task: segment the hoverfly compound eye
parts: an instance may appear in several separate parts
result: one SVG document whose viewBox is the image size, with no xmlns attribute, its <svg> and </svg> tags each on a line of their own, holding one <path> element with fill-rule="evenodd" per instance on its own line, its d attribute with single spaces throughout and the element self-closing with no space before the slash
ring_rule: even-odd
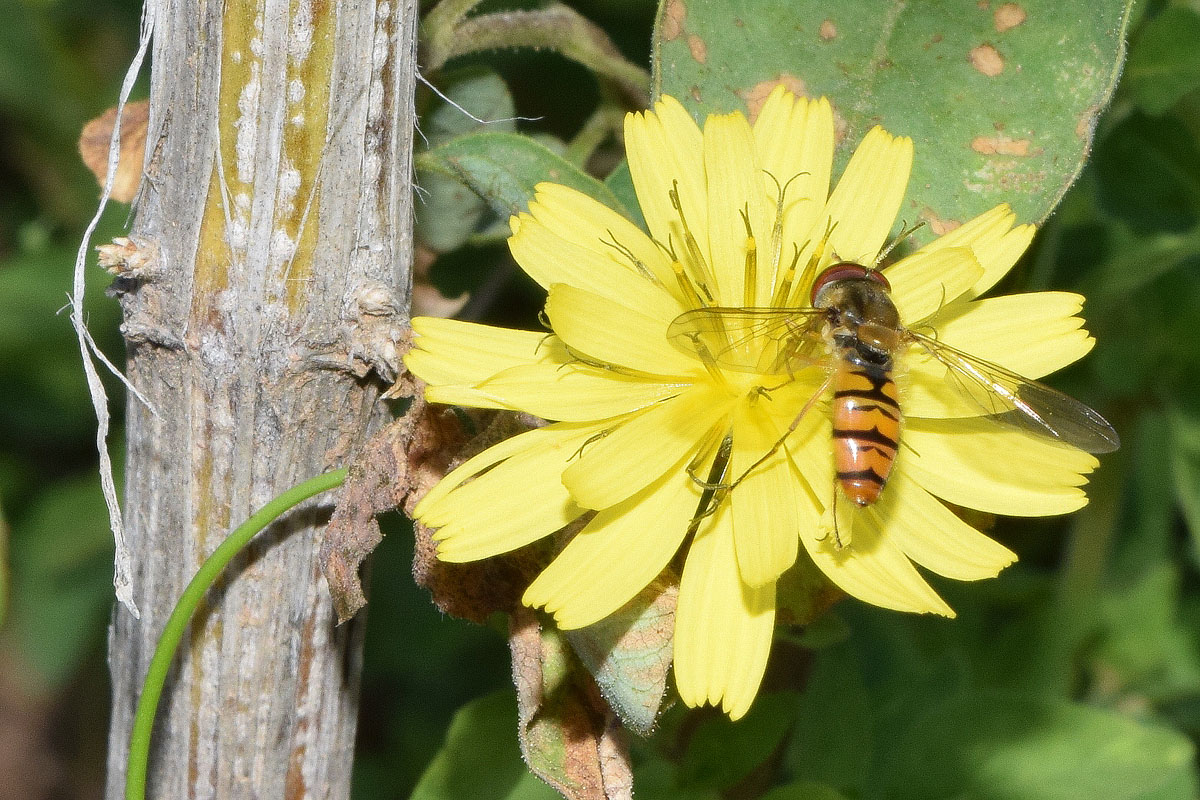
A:
<svg viewBox="0 0 1200 800">
<path fill-rule="evenodd" d="M 814 281 L 811 292 L 810 301 L 814 306 L 820 292 L 828 286 L 839 281 L 855 279 L 867 279 L 877 283 L 890 293 L 891 289 L 890 284 L 884 275 L 880 271 L 852 262 L 839 262 L 825 269 Z"/>
</svg>

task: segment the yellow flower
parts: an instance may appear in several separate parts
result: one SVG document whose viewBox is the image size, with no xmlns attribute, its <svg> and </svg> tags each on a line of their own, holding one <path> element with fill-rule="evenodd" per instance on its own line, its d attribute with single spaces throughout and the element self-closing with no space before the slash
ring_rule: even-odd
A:
<svg viewBox="0 0 1200 800">
<path fill-rule="evenodd" d="M 866 135 L 831 194 L 834 124 L 827 100 L 807 101 L 777 88 L 752 126 L 741 113 L 709 117 L 702 131 L 676 100 L 666 97 L 650 112 L 628 116 L 625 129 L 629 166 L 650 234 L 577 190 L 541 183 L 528 211 L 513 218 L 510 248 L 517 262 L 549 292 L 545 313 L 554 334 L 508 330 L 444 319 L 414 319 L 415 345 L 405 362 L 426 384 L 431 402 L 523 411 L 555 422 L 487 449 L 448 475 L 416 508 L 416 518 L 435 530 L 441 559 L 456 562 L 486 558 L 529 544 L 588 514 L 592 517 L 530 586 L 522 599 L 551 613 L 564 630 L 590 625 L 622 607 L 685 550 L 674 637 L 675 684 L 687 705 L 719 704 L 733 719 L 745 714 L 758 690 L 772 640 L 777 578 L 797 560 L 800 546 L 832 582 L 860 600 L 897 610 L 954 615 L 913 565 L 962 581 L 994 576 L 1016 556 L 959 519 L 940 500 L 1003 515 L 1047 515 L 1075 511 L 1087 502 L 1081 486 L 1098 461 L 1084 451 L 989 420 L 963 375 L 946 369 L 916 332 L 1030 378 L 1039 377 L 1081 358 L 1094 344 L 1077 316 L 1083 298 L 1055 291 L 976 300 L 1011 268 L 1034 234 L 1003 205 L 972 220 L 884 270 L 907 337 L 896 370 L 905 427 L 893 471 L 877 502 L 860 509 L 836 502 L 826 355 L 780 369 L 753 365 L 798 355 L 807 344 L 788 332 L 748 337 L 713 354 L 700 324 L 671 324 L 696 308 L 790 308 L 803 315 L 815 275 L 838 260 L 873 265 L 897 217 L 909 178 L 913 142 L 876 128 Z"/>
</svg>

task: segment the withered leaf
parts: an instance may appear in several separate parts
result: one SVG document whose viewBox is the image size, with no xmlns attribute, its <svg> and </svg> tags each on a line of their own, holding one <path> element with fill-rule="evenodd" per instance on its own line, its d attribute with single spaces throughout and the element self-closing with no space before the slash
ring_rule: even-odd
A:
<svg viewBox="0 0 1200 800">
<path fill-rule="evenodd" d="M 536 612 L 522 607 L 515 607 L 510 620 L 510 647 L 518 699 L 518 732 L 522 752 L 531 770 L 569 800 L 628 800 L 632 798 L 632 775 L 623 731 L 617 718 L 607 706 L 591 676 L 574 655 L 561 633 L 554 629 L 541 627 Z"/>
<path fill-rule="evenodd" d="M 320 553 L 320 563 L 330 589 L 339 623 L 350 619 L 366 602 L 358 574 L 361 563 L 383 539 L 375 515 L 400 507 L 410 509 L 445 473 L 450 455 L 460 449 L 466 440 L 459 422 L 449 409 L 431 409 L 417 392 L 408 413 L 388 425 L 369 440 L 349 470 L 349 475 L 323 537 Z"/>
<path fill-rule="evenodd" d="M 496 443 L 542 422 L 518 414 L 493 414 L 481 433 L 472 439 L 464 429 L 462 415 L 448 408 L 429 406 L 423 399 L 423 386 L 412 384 L 390 391 L 388 396 L 414 396 L 409 411 L 373 436 L 350 467 L 347 480 L 321 543 L 320 560 L 340 623 L 351 618 L 367 603 L 358 574 L 361 563 L 383 539 L 375 515 L 399 508 L 410 516 L 415 505 L 456 465 Z M 536 545 L 496 558 L 465 564 L 450 564 L 436 559 L 436 547 L 427 528 L 415 523 L 416 550 L 413 567 L 415 582 L 430 589 L 435 604 L 447 613 L 481 623 L 494 611 L 508 611 L 518 604 L 521 593 L 543 563 Z"/>
<path fill-rule="evenodd" d="M 128 102 L 122 111 L 120 134 L 120 154 L 110 197 L 121 203 L 130 203 L 134 198 L 141 178 L 145 151 L 148 121 L 149 100 Z M 82 160 L 102 185 L 107 174 L 109 150 L 116 118 L 115 106 L 87 123 L 81 132 L 79 147 Z"/>
</svg>

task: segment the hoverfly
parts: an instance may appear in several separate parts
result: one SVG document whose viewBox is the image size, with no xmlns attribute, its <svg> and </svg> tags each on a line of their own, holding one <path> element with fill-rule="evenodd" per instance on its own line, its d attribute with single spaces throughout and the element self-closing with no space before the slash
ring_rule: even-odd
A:
<svg viewBox="0 0 1200 800">
<path fill-rule="evenodd" d="M 1116 431 L 1095 410 L 1050 387 L 953 348 L 903 325 L 890 295 L 891 286 L 880 270 L 844 260 L 826 268 L 813 281 L 809 308 L 704 307 L 682 313 L 668 327 L 668 337 L 677 349 L 731 371 L 787 376 L 816 365 L 828 370 L 825 380 L 773 448 L 725 488 L 732 488 L 776 451 L 825 392 L 832 391 L 831 411 L 836 484 L 847 499 L 862 508 L 878 500 L 887 482 L 900 445 L 902 412 L 894 375 L 897 357 L 914 344 L 946 367 L 947 373 L 983 414 L 1003 423 L 1093 453 L 1111 452 L 1120 446 Z"/>
</svg>

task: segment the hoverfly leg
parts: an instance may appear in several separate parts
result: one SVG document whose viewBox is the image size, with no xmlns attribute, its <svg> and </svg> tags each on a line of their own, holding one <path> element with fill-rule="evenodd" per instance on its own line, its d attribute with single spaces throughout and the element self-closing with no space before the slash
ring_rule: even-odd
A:
<svg viewBox="0 0 1200 800">
<path fill-rule="evenodd" d="M 838 502 L 839 488 L 835 477 L 833 489 L 832 504 L 832 513 L 834 544 L 835 550 L 839 551 L 848 545 L 848 541 L 843 541 L 841 534 L 839 520 L 839 506 Z"/>
<path fill-rule="evenodd" d="M 586 439 L 572 455 L 567 460 L 572 461 L 582 456 L 585 449 L 592 443 L 608 436 L 612 432 L 609 430 L 603 430 Z"/>
<path fill-rule="evenodd" d="M 829 387 L 832 381 L 832 376 L 828 376 L 800 410 L 781 437 L 759 458 L 754 462 L 735 480 L 730 485 L 731 490 L 740 484 L 748 475 L 761 466 L 775 454 L 782 447 L 786 440 L 797 428 L 810 409 L 819 401 Z"/>
<path fill-rule="evenodd" d="M 685 470 L 694 484 L 704 491 L 733 488 L 721 482 L 724 480 L 730 454 L 732 450 L 732 431 L 728 431 L 720 440 L 710 439 L 696 454 L 689 462 Z M 706 479 L 697 474 L 702 464 L 708 461 L 711 456 L 712 460 Z M 718 475 L 714 483 L 713 474 Z M 711 446 L 716 442 L 716 447 Z"/>
<path fill-rule="evenodd" d="M 716 451 L 706 480 L 700 481 L 693 472 L 696 463 L 689 465 L 688 472 L 692 479 L 703 488 L 696 510 L 689 524 L 685 537 L 691 537 L 696 533 L 702 520 L 716 513 L 724 499 L 731 492 L 733 487 L 725 482 L 732 451 L 732 432 L 729 432 L 721 441 Z"/>
</svg>

